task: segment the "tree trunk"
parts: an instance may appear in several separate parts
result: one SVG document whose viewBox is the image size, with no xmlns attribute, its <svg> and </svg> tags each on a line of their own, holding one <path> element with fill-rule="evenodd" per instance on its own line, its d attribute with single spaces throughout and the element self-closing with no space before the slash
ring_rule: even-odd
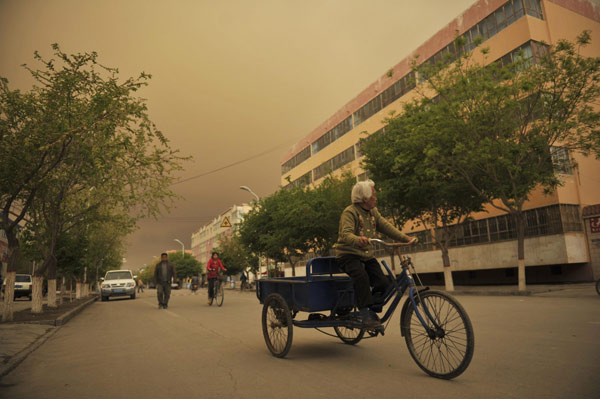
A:
<svg viewBox="0 0 600 399">
<path fill-rule="evenodd" d="M 76 290 L 75 299 L 81 299 L 82 295 L 82 285 L 81 281 L 77 280 L 76 285 Z"/>
<path fill-rule="evenodd" d="M 16 277 L 16 271 L 7 271 L 5 278 L 6 283 L 5 287 L 4 300 L 4 305 L 3 310 L 2 321 L 13 321 L 13 312 L 14 292 L 14 288 Z"/>
<path fill-rule="evenodd" d="M 525 223 L 523 211 L 519 211 L 514 214 L 514 219 L 516 227 L 517 233 L 518 257 L 518 291 L 526 291 L 526 281 L 524 251 L 525 229 Z"/>
<path fill-rule="evenodd" d="M 43 309 L 43 305 L 42 303 L 43 297 L 42 293 L 43 283 L 43 276 L 33 275 L 32 294 L 32 302 L 31 313 L 42 313 Z"/>
<path fill-rule="evenodd" d="M 56 295 L 56 288 L 57 262 L 56 258 L 53 253 L 50 258 L 50 263 L 48 266 L 47 274 L 48 282 L 48 293 L 47 297 L 48 301 L 48 307 L 53 308 L 57 308 Z"/>
<path fill-rule="evenodd" d="M 6 289 L 4 300 L 4 305 L 2 315 L 2 321 L 12 321 L 13 319 L 14 286 L 15 283 L 17 263 L 20 255 L 20 249 L 19 242 L 16 236 L 14 229 L 7 229 L 5 232 L 8 243 L 8 260 L 6 280 Z M 3 217 L 8 218 L 4 214 Z"/>
<path fill-rule="evenodd" d="M 48 295 L 47 293 L 48 307 L 51 308 L 57 308 L 58 304 L 57 301 L 57 294 L 56 289 L 57 283 L 56 278 L 52 279 L 48 279 Z"/>
<path fill-rule="evenodd" d="M 61 283 L 60 294 L 58 297 L 58 305 L 62 304 L 63 303 L 66 287 L 66 283 L 65 278 L 66 277 L 62 276 Z"/>
<path fill-rule="evenodd" d="M 446 291 L 450 291 L 450 292 L 454 291 L 454 287 L 451 267 L 448 248 L 444 244 L 444 246 L 440 245 L 442 253 L 443 268 L 444 272 L 445 287 Z"/>
<path fill-rule="evenodd" d="M 69 301 L 72 302 L 73 300 L 73 279 L 71 276 L 70 281 L 69 297 Z"/>
</svg>

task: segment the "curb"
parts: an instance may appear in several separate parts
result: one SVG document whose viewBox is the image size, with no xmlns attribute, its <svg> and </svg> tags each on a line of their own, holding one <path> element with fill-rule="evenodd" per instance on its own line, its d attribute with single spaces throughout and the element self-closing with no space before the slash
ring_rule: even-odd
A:
<svg viewBox="0 0 600 399">
<path fill-rule="evenodd" d="M 545 291 L 535 292 L 530 290 L 524 291 L 508 291 L 504 292 L 500 291 L 463 291 L 457 290 L 449 292 L 450 291 L 442 291 L 452 295 L 460 295 L 483 296 L 530 296 L 536 293 L 548 292 L 551 290 Z"/>
<path fill-rule="evenodd" d="M 0 380 L 9 373 L 13 370 L 21 363 L 32 353 L 58 331 L 61 327 L 57 327 L 51 329 L 39 337 L 30 345 L 10 358 L 10 359 L 0 370 Z"/>
<path fill-rule="evenodd" d="M 50 320 L 46 322 L 28 323 L 22 323 L 25 324 L 40 324 L 56 326 L 39 337 L 30 345 L 10 358 L 10 359 L 5 365 L 0 368 L 0 379 L 8 374 L 13 370 L 21 363 L 32 353 L 44 343 L 72 318 L 86 307 L 97 300 L 98 296 L 93 296 L 75 308 L 61 316 L 54 321 Z"/>
<path fill-rule="evenodd" d="M 98 299 L 98 296 L 94 295 L 85 302 L 70 311 L 59 317 L 55 320 L 54 325 L 58 327 L 63 325 L 65 324 L 72 318 L 90 304 L 94 302 Z"/>
</svg>

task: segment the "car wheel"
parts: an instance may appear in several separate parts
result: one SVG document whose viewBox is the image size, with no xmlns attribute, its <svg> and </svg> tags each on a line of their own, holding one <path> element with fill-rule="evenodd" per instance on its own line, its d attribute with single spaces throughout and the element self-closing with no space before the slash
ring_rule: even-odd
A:
<svg viewBox="0 0 600 399">
<path fill-rule="evenodd" d="M 130 299 L 135 299 L 136 298 L 136 294 L 135 293 L 132 295 L 130 295 Z"/>
<path fill-rule="evenodd" d="M 101 297 L 101 301 L 105 302 L 103 301 L 108 301 L 108 297 L 104 296 Z"/>
</svg>

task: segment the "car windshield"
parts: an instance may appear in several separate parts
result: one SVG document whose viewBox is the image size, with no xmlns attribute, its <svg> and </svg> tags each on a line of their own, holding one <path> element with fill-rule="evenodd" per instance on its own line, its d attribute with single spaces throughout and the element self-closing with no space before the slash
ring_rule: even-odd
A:
<svg viewBox="0 0 600 399">
<path fill-rule="evenodd" d="M 16 282 L 31 282 L 31 276 L 27 275 L 16 275 Z"/>
<path fill-rule="evenodd" d="M 110 272 L 106 274 L 105 280 L 109 280 L 128 279 L 132 279 L 132 277 L 131 272 L 127 271 L 119 271 L 115 272 Z"/>
</svg>

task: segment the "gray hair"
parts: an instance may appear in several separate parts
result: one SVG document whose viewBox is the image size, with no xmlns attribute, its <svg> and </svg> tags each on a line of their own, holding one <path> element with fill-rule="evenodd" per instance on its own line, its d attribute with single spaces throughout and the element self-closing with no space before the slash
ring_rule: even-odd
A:
<svg viewBox="0 0 600 399">
<path fill-rule="evenodd" d="M 352 189 L 351 195 L 351 199 L 352 203 L 361 203 L 371 198 L 372 194 L 372 189 L 376 184 L 371 180 L 367 180 L 365 181 L 361 181 L 355 184 Z"/>
</svg>

